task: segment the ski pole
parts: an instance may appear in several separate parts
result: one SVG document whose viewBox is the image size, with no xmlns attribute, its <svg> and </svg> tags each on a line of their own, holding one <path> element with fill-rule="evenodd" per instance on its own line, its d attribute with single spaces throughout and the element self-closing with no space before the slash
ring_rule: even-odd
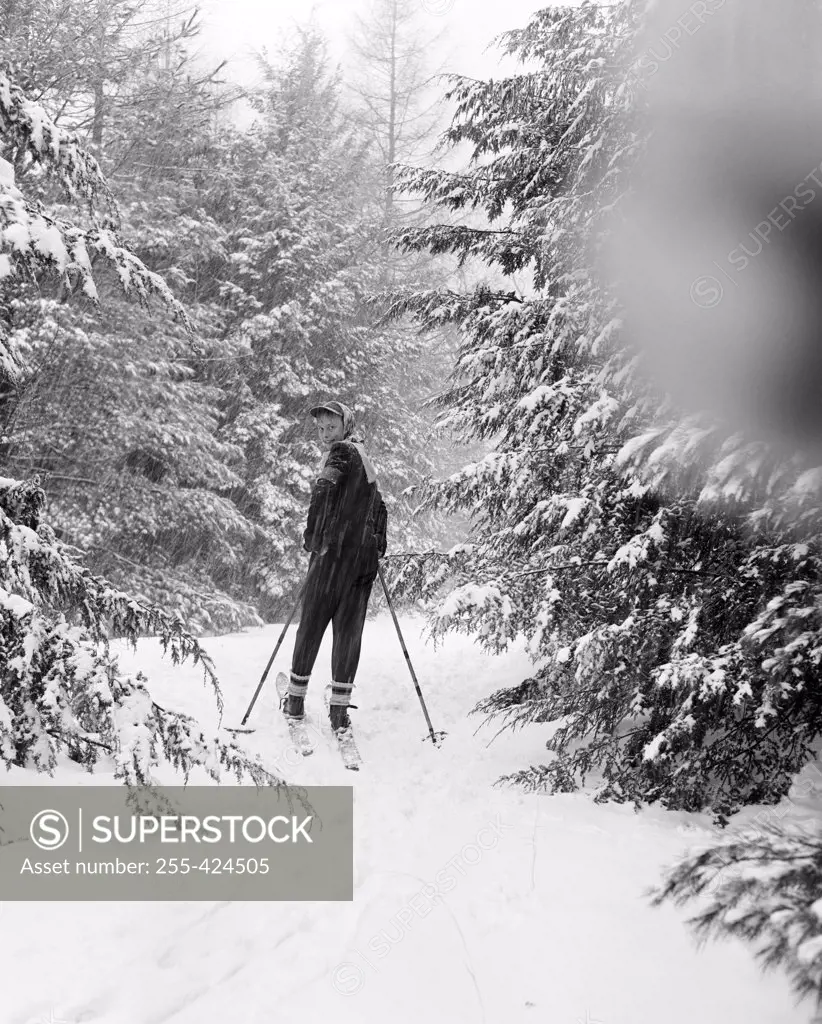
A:
<svg viewBox="0 0 822 1024">
<path fill-rule="evenodd" d="M 307 584 L 307 577 L 301 587 L 296 601 L 272 654 L 265 669 L 247 710 L 241 722 L 241 727 L 245 725 L 256 702 L 279 650 L 282 644 L 288 629 L 293 619 L 301 600 Z"/>
<path fill-rule="evenodd" d="M 435 733 L 426 705 L 403 638 L 399 623 L 392 604 L 382 568 L 378 562 L 378 571 L 389 609 L 397 632 L 401 647 L 419 698 L 426 721 L 432 742 L 436 746 L 438 746 L 438 736 L 441 741 L 445 733 Z"/>
</svg>

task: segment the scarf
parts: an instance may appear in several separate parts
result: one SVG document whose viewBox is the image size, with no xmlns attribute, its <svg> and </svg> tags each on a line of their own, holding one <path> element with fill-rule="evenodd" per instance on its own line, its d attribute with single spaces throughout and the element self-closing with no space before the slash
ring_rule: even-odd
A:
<svg viewBox="0 0 822 1024">
<path fill-rule="evenodd" d="M 376 481 L 377 477 L 376 471 L 364 448 L 364 439 L 360 436 L 354 434 L 355 421 L 353 411 L 341 402 L 340 404 L 343 410 L 343 424 L 344 438 L 356 448 L 361 458 L 368 482 L 372 483 Z M 327 452 L 323 457 L 319 467 L 320 473 L 325 466 L 329 453 Z"/>
</svg>

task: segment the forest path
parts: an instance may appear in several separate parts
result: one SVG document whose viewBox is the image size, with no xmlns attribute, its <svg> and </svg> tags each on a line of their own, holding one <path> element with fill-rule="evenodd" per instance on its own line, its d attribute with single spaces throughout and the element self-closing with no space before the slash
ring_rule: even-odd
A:
<svg viewBox="0 0 822 1024">
<path fill-rule="evenodd" d="M 424 643 L 419 619 L 400 620 L 436 728 L 450 733 L 439 750 L 423 740 L 428 731 L 388 614 L 368 621 L 352 714 L 365 764 L 359 773 L 347 772 L 327 740 L 308 758 L 286 757 L 287 730 L 275 707 L 274 671 L 289 667 L 292 629 L 250 721 L 258 732 L 239 739 L 295 784 L 353 785 L 355 806 L 355 899 L 353 903 L 6 903 L 0 910 L 3 1024 L 280 1024 L 661 1024 L 804 1024 L 812 1018 L 808 1004 L 796 1009 L 783 976 L 761 976 L 750 951 L 736 942 L 698 949 L 683 919 L 694 910 L 651 909 L 643 893 L 688 847 L 709 839 L 708 817 L 595 803 L 582 794 L 538 796 L 492 787 L 498 776 L 543 761 L 549 726 L 537 725 L 492 739 L 496 729 L 466 716 L 477 700 L 502 686 L 518 684 L 532 669 L 523 649 L 492 658 L 464 636 L 451 636 L 438 650 Z M 239 722 L 282 627 L 271 627 L 204 641 L 216 664 L 226 699 L 225 724 Z M 122 665 L 144 670 L 156 700 L 214 721 L 213 703 L 196 667 L 172 668 L 154 641 L 142 641 L 136 653 L 123 653 Z M 331 650 L 328 638 L 318 661 L 307 707 L 319 717 Z M 103 782 L 67 764 L 54 780 L 63 784 Z"/>
</svg>

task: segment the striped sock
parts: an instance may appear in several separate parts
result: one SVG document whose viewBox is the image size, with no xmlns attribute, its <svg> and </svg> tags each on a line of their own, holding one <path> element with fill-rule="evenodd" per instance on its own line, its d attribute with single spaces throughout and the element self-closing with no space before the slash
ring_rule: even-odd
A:
<svg viewBox="0 0 822 1024">
<path fill-rule="evenodd" d="M 336 706 L 349 707 L 354 683 L 341 683 L 332 680 L 330 702 L 330 706 Z"/>
<path fill-rule="evenodd" d="M 301 676 L 297 675 L 292 671 L 290 675 L 288 690 L 288 695 L 294 697 L 305 698 L 307 692 L 310 676 Z"/>
</svg>

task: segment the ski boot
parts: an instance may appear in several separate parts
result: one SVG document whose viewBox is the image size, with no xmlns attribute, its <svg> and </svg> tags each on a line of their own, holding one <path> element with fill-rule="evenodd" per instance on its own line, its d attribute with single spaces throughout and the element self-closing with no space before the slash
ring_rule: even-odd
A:
<svg viewBox="0 0 822 1024">
<path fill-rule="evenodd" d="M 347 712 L 352 708 L 356 709 L 356 705 L 330 705 L 329 710 L 330 720 L 332 729 L 335 733 L 344 732 L 351 729 L 351 722 Z"/>
<path fill-rule="evenodd" d="M 287 694 L 281 698 L 281 705 L 280 709 L 285 717 L 290 719 L 301 720 L 305 719 L 304 697 L 291 694 Z"/>
<path fill-rule="evenodd" d="M 336 705 L 329 705 L 329 712 L 331 728 L 346 768 L 353 771 L 358 771 L 361 763 L 361 757 L 355 739 L 351 722 L 348 716 L 348 711 L 357 705 L 340 706 Z"/>
</svg>

